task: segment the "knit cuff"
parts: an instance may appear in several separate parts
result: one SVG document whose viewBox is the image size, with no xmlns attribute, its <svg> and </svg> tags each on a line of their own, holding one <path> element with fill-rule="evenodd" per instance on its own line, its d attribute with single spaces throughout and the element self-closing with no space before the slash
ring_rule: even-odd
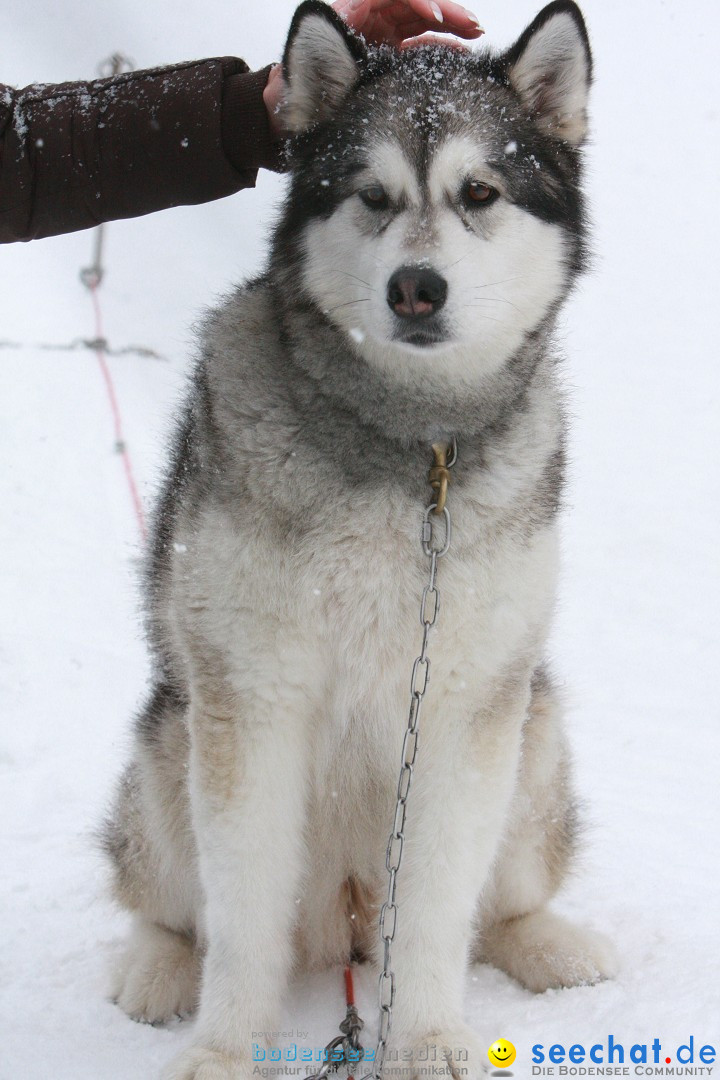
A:
<svg viewBox="0 0 720 1080">
<path fill-rule="evenodd" d="M 227 76 L 224 83 L 222 105 L 222 137 L 225 154 L 234 168 L 242 172 L 264 168 L 274 171 L 282 171 L 282 141 L 277 140 L 270 128 L 267 110 L 262 97 L 272 65 L 258 71 Z"/>
</svg>

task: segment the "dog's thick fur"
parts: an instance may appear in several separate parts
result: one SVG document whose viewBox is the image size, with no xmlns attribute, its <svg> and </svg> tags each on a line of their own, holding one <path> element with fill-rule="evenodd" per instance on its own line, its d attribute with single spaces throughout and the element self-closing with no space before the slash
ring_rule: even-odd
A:
<svg viewBox="0 0 720 1080">
<path fill-rule="evenodd" d="M 368 50 L 327 7 L 310 0 L 295 13 L 284 61 L 290 85 L 285 117 L 294 131 L 291 188 L 264 277 L 238 290 L 206 319 L 200 360 L 157 519 L 149 583 L 149 627 L 156 665 L 155 689 L 138 723 L 135 750 L 105 834 L 117 898 L 137 916 L 137 928 L 118 977 L 117 1000 L 131 1016 L 156 1023 L 199 1007 L 195 1043 L 166 1073 L 173 1080 L 250 1080 L 252 1031 L 272 1031 L 290 972 L 360 958 L 378 964 L 377 912 L 386 887 L 384 865 L 409 698 L 409 673 L 419 642 L 418 609 L 429 566 L 419 542 L 432 441 L 457 438 L 459 453 L 448 500 L 454 523 L 452 550 L 438 568 L 442 601 L 398 888 L 393 1049 L 467 1050 L 471 1077 L 482 1072 L 483 1042 L 462 1024 L 463 981 L 469 959 L 487 959 L 535 991 L 590 982 L 609 974 L 613 959 L 604 941 L 546 911 L 574 854 L 576 820 L 562 720 L 542 655 L 553 607 L 564 424 L 552 336 L 557 314 L 584 262 L 585 233 L 579 174 L 591 61 L 582 16 L 569 0 L 550 4 L 505 55 L 475 55 L 439 47 Z M 447 296 L 429 318 L 405 318 L 387 283 L 401 266 L 444 278 Z"/>
</svg>

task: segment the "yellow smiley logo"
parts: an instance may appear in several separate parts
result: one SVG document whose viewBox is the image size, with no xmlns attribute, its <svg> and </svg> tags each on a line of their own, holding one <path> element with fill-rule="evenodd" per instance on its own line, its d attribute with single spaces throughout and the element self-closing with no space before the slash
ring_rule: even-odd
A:
<svg viewBox="0 0 720 1080">
<path fill-rule="evenodd" d="M 492 1064 L 501 1068 L 509 1067 L 515 1061 L 516 1055 L 516 1050 L 513 1044 L 505 1039 L 498 1039 L 488 1048 L 488 1058 Z"/>
</svg>

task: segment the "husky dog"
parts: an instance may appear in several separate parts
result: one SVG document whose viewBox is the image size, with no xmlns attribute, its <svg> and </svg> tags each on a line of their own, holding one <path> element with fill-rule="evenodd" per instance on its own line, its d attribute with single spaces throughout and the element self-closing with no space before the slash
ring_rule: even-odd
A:
<svg viewBox="0 0 720 1080">
<path fill-rule="evenodd" d="M 379 964 L 376 918 L 386 886 L 385 851 L 395 803 L 412 663 L 419 646 L 418 609 L 428 570 L 420 543 L 432 443 L 458 441 L 449 499 L 454 524 L 452 548 L 438 569 L 442 600 L 397 893 L 399 914 L 392 956 L 397 988 L 389 1059 L 413 1076 L 430 1053 L 446 1059 L 453 1074 L 481 1075 L 485 1043 L 463 1024 L 463 984 L 469 960 L 488 960 L 534 991 L 594 982 L 612 973 L 612 949 L 545 908 L 567 873 L 575 845 L 576 819 L 562 719 L 543 653 L 553 606 L 565 426 L 553 336 L 559 310 L 583 265 L 586 243 L 579 170 L 592 61 L 582 15 L 570 0 L 551 3 L 502 56 L 426 45 L 403 52 L 369 48 L 320 0 L 308 0 L 294 14 L 284 58 L 291 161 L 290 189 L 264 276 L 238 289 L 205 320 L 201 355 L 157 518 L 149 578 L 149 625 L 156 679 L 105 835 L 118 900 L 136 916 L 136 928 L 117 978 L 116 1000 L 134 1018 L 157 1023 L 199 1007 L 193 1043 L 165 1073 L 172 1080 L 250 1080 L 254 1032 L 272 1032 L 290 974 L 356 959 Z"/>
</svg>

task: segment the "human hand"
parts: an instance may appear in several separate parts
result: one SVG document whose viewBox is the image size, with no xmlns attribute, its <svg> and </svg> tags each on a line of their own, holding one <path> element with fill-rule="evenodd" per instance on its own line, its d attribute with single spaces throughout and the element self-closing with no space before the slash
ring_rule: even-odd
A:
<svg viewBox="0 0 720 1080">
<path fill-rule="evenodd" d="M 362 34 L 370 44 L 388 43 L 397 47 L 408 47 L 421 43 L 439 43 L 456 46 L 460 44 L 438 36 L 418 42 L 417 38 L 428 30 L 470 39 L 479 37 L 483 32 L 474 15 L 452 0 L 335 0 L 333 7 L 355 31 Z M 279 109 L 286 89 L 281 65 L 277 64 L 271 70 L 263 95 L 271 131 L 276 140 L 282 138 L 285 133 L 279 121 Z"/>
<path fill-rule="evenodd" d="M 406 39 L 415 37 L 427 31 L 451 34 L 465 38 L 478 38 L 483 32 L 474 15 L 466 9 L 452 0 L 335 0 L 332 6 L 354 30 L 363 35 L 369 44 L 380 44 L 385 43 L 400 47 Z"/>
</svg>

